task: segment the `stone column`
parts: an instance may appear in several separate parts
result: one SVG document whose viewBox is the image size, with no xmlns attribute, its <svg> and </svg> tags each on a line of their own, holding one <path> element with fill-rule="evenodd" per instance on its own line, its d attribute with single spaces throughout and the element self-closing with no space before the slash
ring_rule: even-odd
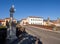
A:
<svg viewBox="0 0 60 44">
<path fill-rule="evenodd" d="M 9 35 L 6 36 L 10 36 L 7 38 L 10 39 L 12 41 L 17 38 L 16 35 L 16 27 L 13 27 L 13 22 L 12 24 L 13 20 L 13 13 L 15 12 L 14 5 L 12 5 L 10 9 L 10 26 L 9 31 Z"/>
</svg>

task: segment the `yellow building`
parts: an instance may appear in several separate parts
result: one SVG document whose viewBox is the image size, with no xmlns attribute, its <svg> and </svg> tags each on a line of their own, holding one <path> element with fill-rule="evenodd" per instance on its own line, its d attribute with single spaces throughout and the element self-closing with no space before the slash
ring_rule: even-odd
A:
<svg viewBox="0 0 60 44">
<path fill-rule="evenodd" d="M 20 23 L 20 25 L 27 25 L 28 23 L 26 19 L 22 19 Z"/>
<path fill-rule="evenodd" d="M 3 26 L 5 25 L 5 20 L 4 19 L 0 19 L 0 25 L 4 25 Z"/>
<path fill-rule="evenodd" d="M 6 26 L 6 21 L 8 21 L 9 23 L 10 19 L 11 18 L 7 18 L 0 20 L 0 21 L 3 26 Z M 17 23 L 16 19 L 13 19 L 13 22 Z"/>
</svg>

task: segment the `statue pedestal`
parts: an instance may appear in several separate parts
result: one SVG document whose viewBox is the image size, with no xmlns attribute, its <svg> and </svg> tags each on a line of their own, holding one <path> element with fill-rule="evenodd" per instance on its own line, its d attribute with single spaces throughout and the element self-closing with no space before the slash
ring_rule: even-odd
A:
<svg viewBox="0 0 60 44">
<path fill-rule="evenodd" d="M 10 27 L 7 31 L 7 40 L 8 38 L 10 42 L 12 42 L 17 39 L 16 34 L 16 28 L 14 27 Z"/>
</svg>

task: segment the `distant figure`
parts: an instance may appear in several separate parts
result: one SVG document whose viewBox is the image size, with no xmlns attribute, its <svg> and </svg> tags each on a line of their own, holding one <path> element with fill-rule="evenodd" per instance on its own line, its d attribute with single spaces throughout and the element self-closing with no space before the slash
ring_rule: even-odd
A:
<svg viewBox="0 0 60 44">
<path fill-rule="evenodd" d="M 14 27 L 16 27 L 16 24 L 13 20 L 11 25 Z"/>
<path fill-rule="evenodd" d="M 9 22 L 7 20 L 6 23 L 7 28 L 9 28 Z"/>
<path fill-rule="evenodd" d="M 1 27 L 1 23 L 0 21 L 0 25 Z"/>
</svg>

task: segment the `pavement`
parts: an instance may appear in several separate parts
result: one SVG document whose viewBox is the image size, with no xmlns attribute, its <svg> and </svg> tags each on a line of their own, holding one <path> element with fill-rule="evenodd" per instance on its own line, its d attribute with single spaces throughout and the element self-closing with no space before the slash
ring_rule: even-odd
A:
<svg viewBox="0 0 60 44">
<path fill-rule="evenodd" d="M 25 26 L 26 28 L 27 33 L 29 33 L 29 34 L 37 37 L 38 39 L 39 37 L 42 42 L 42 44 L 60 44 L 60 33 L 52 32 L 53 31 L 48 31 L 38 28 L 29 26 Z"/>
</svg>

